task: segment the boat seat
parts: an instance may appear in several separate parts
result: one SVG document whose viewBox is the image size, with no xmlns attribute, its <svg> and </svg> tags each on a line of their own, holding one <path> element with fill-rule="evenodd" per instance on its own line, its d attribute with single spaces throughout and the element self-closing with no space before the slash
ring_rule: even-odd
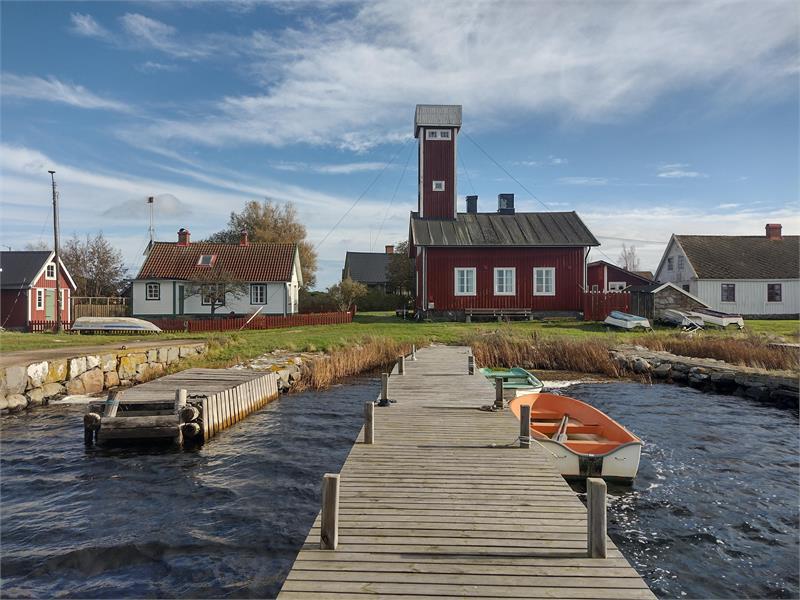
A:
<svg viewBox="0 0 800 600">
<path fill-rule="evenodd" d="M 532 410 L 531 417 L 532 421 L 547 420 L 554 420 L 559 423 L 563 415 L 560 413 L 553 411 L 548 411 Z"/>
<path fill-rule="evenodd" d="M 589 440 L 568 440 L 565 444 L 567 447 L 578 453 L 591 454 L 603 454 L 611 451 L 622 445 L 618 442 L 601 442 Z"/>
<path fill-rule="evenodd" d="M 591 424 L 569 423 L 567 427 L 567 434 L 596 433 L 600 425 L 598 424 Z M 551 434 L 556 432 L 559 426 L 559 423 L 542 422 L 534 421 L 531 426 L 543 434 Z"/>
</svg>

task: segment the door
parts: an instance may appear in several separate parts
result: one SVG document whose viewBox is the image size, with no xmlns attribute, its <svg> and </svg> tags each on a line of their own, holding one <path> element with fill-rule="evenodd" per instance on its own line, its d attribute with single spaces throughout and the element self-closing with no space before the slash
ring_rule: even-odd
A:
<svg viewBox="0 0 800 600">
<path fill-rule="evenodd" d="M 45 319 L 48 321 L 54 321 L 56 317 L 55 309 L 56 301 L 56 289 L 45 289 Z"/>
<path fill-rule="evenodd" d="M 185 290 L 183 285 L 178 285 L 178 315 L 184 315 Z"/>
</svg>

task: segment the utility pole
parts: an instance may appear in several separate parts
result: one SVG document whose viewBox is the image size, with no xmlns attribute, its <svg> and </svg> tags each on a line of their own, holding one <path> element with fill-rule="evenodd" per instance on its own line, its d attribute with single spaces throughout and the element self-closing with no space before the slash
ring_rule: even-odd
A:
<svg viewBox="0 0 800 600">
<path fill-rule="evenodd" d="M 56 296 L 55 300 L 56 310 L 56 333 L 63 333 L 63 328 L 61 314 L 62 310 L 60 282 L 61 273 L 59 253 L 59 239 L 58 216 L 58 195 L 54 178 L 55 170 L 50 170 L 52 186 L 53 210 L 54 246 L 56 281 Z"/>
</svg>

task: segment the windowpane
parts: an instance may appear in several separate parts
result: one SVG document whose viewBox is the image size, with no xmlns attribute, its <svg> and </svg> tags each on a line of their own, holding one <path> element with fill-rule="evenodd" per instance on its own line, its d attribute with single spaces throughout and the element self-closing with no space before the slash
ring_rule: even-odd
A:
<svg viewBox="0 0 800 600">
<path fill-rule="evenodd" d="M 475 268 L 455 268 L 455 291 L 456 295 L 475 295 Z"/>
<path fill-rule="evenodd" d="M 36 289 L 36 305 L 37 309 L 43 309 L 44 307 L 44 291 L 40 289 Z"/>
<path fill-rule="evenodd" d="M 55 279 L 56 275 L 55 270 L 56 272 L 55 265 L 51 263 L 47 265 L 46 270 L 46 278 L 51 279 Z"/>
<path fill-rule="evenodd" d="M 668 257 L 667 260 L 667 270 L 672 271 L 673 269 L 673 263 L 674 265 L 673 257 Z"/>
<path fill-rule="evenodd" d="M 497 268 L 495 271 L 495 294 L 500 295 L 513 295 L 515 292 L 515 268 Z"/>
<path fill-rule="evenodd" d="M 735 284 L 721 284 L 721 302 L 735 302 Z"/>
<path fill-rule="evenodd" d="M 767 289 L 767 298 L 768 302 L 782 302 L 782 284 L 778 283 L 773 284 L 768 284 Z"/>
<path fill-rule="evenodd" d="M 146 300 L 160 300 L 160 283 L 146 283 Z"/>
<path fill-rule="evenodd" d="M 549 267 L 542 268 L 534 268 L 534 295 L 555 295 L 555 268 Z"/>
<path fill-rule="evenodd" d="M 262 284 L 256 285 L 251 285 L 251 304 L 266 304 L 266 286 Z"/>
<path fill-rule="evenodd" d="M 684 267 L 684 258 L 682 255 L 677 257 L 677 266 L 678 270 L 682 270 Z"/>
</svg>

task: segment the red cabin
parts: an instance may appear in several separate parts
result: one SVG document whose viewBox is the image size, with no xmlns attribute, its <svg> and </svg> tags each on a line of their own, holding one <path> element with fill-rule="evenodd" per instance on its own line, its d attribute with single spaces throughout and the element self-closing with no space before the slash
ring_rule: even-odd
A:
<svg viewBox="0 0 800 600">
<path fill-rule="evenodd" d="M 416 266 L 417 310 L 424 315 L 440 314 L 455 318 L 462 315 L 481 314 L 578 315 L 583 309 L 582 294 L 586 286 L 586 258 L 590 248 L 600 245 L 575 212 L 518 213 L 514 209 L 514 194 L 499 194 L 497 212 L 477 212 L 478 196 L 466 196 L 466 213 L 457 212 L 456 165 L 456 147 L 462 112 L 459 105 L 416 105 L 415 136 L 419 141 L 419 172 L 418 210 L 411 213 L 409 249 Z"/>
<path fill-rule="evenodd" d="M 44 251 L 10 251 L 0 252 L 0 324 L 3 328 L 27 330 L 33 321 L 45 321 L 56 322 L 56 266 L 54 260 L 54 251 Z M 63 264 L 60 260 L 60 275 L 59 284 L 61 299 L 60 303 L 62 322 L 67 323 L 71 321 L 70 306 L 71 295 L 77 287 Z"/>
<path fill-rule="evenodd" d="M 633 272 L 616 265 L 601 260 L 589 263 L 587 267 L 587 278 L 589 291 L 596 292 L 617 292 L 622 291 L 631 286 L 635 286 L 648 285 L 653 283 L 653 279 L 649 272 Z"/>
</svg>

